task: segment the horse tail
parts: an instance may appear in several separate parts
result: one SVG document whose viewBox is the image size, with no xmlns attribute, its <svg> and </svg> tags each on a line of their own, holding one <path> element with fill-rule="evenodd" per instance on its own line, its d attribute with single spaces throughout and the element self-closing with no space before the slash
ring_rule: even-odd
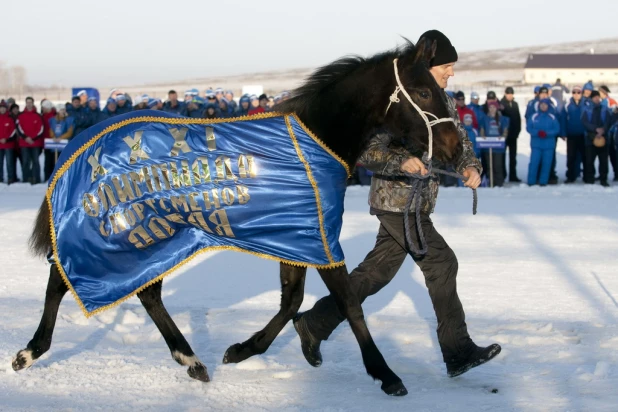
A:
<svg viewBox="0 0 618 412">
<path fill-rule="evenodd" d="M 52 240 L 50 230 L 50 212 L 48 203 L 46 199 L 44 199 L 37 215 L 33 231 L 29 240 L 29 246 L 33 255 L 44 257 L 52 250 Z"/>
</svg>

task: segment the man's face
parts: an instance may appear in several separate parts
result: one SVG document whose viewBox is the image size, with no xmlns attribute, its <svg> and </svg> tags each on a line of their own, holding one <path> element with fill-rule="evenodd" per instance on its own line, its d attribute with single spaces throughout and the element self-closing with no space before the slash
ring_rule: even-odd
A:
<svg viewBox="0 0 618 412">
<path fill-rule="evenodd" d="M 96 110 L 98 106 L 97 102 L 93 100 L 90 100 L 88 103 L 89 108 L 92 110 Z"/>
<path fill-rule="evenodd" d="M 3 106 L 1 106 L 0 109 L 0 115 L 4 115 L 7 111 L 7 108 Z"/>
<path fill-rule="evenodd" d="M 31 110 L 34 106 L 34 101 L 31 99 L 27 99 L 26 102 L 26 109 Z"/>
<path fill-rule="evenodd" d="M 259 106 L 265 109 L 266 109 L 268 103 L 268 99 L 261 99 L 259 102 Z"/>
<path fill-rule="evenodd" d="M 471 103 L 477 105 L 479 104 L 479 98 L 474 98 L 476 99 L 471 99 Z"/>
<path fill-rule="evenodd" d="M 544 92 L 540 92 L 538 96 L 540 101 L 541 100 L 548 98 L 548 93 Z"/>
<path fill-rule="evenodd" d="M 244 109 L 242 110 L 247 110 L 249 107 L 249 102 L 247 101 L 243 101 L 242 103 L 241 101 L 241 107 Z"/>
<path fill-rule="evenodd" d="M 447 87 L 448 81 L 450 77 L 454 76 L 454 67 L 455 63 L 450 63 L 442 65 L 431 67 L 430 71 L 437 83 L 439 87 L 443 89 Z"/>
<path fill-rule="evenodd" d="M 464 107 L 465 105 L 465 97 L 461 97 L 456 99 L 456 103 L 458 107 Z"/>
<path fill-rule="evenodd" d="M 175 93 L 169 93 L 168 96 L 169 100 L 174 103 L 178 102 L 177 101 L 177 94 Z"/>
<path fill-rule="evenodd" d="M 584 90 L 583 92 L 583 96 L 587 98 L 590 97 L 591 94 L 591 90 Z"/>
<path fill-rule="evenodd" d="M 507 101 L 509 101 L 509 102 L 514 100 L 514 95 L 512 94 L 506 94 L 505 96 Z"/>
<path fill-rule="evenodd" d="M 228 101 L 232 101 L 233 99 L 233 95 L 231 93 L 227 93 L 226 92 L 225 97 Z"/>
<path fill-rule="evenodd" d="M 592 102 L 595 104 L 600 104 L 602 99 L 601 98 L 600 96 L 596 96 L 592 98 Z"/>
<path fill-rule="evenodd" d="M 604 99 L 608 97 L 607 93 L 601 89 L 600 91 L 599 89 L 599 92 L 602 100 L 603 99 Z"/>
<path fill-rule="evenodd" d="M 73 98 L 72 103 L 73 108 L 79 108 L 80 106 L 80 100 L 78 99 L 74 99 Z"/>
<path fill-rule="evenodd" d="M 545 103 L 544 102 L 539 105 L 539 109 L 543 112 L 546 112 L 548 110 L 549 106 Z"/>
<path fill-rule="evenodd" d="M 580 100 L 582 96 L 582 92 L 579 90 L 573 90 L 572 92 L 572 96 L 573 98 L 576 102 Z"/>
<path fill-rule="evenodd" d="M 80 104 L 85 105 L 87 102 L 88 97 L 87 94 L 82 94 L 80 97 Z"/>
<path fill-rule="evenodd" d="M 113 112 L 116 110 L 117 106 L 118 105 L 114 102 L 111 102 L 107 104 L 107 107 L 108 111 Z"/>
<path fill-rule="evenodd" d="M 14 107 L 12 110 L 12 114 L 14 115 L 18 115 L 19 113 L 19 109 L 18 107 Z"/>
</svg>

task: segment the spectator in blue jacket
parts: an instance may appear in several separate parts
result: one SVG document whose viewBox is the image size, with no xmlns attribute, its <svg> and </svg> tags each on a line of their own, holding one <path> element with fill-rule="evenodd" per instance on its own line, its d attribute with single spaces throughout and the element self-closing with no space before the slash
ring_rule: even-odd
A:
<svg viewBox="0 0 618 412">
<path fill-rule="evenodd" d="M 527 130 L 531 137 L 531 154 L 528 175 L 528 185 L 534 185 L 538 183 L 542 186 L 548 185 L 552 161 L 555 150 L 555 142 L 560 130 L 560 125 L 556 116 L 549 111 L 552 103 L 547 97 L 539 101 L 539 112 L 533 114 L 527 124 Z"/>
<path fill-rule="evenodd" d="M 548 99 L 550 104 L 548 112 L 552 114 L 557 115 L 556 107 L 553 102 L 549 97 L 549 91 L 547 87 L 544 86 L 540 87 L 537 100 L 533 100 L 529 102 L 527 107 L 525 116 L 526 120 L 530 119 L 533 114 L 539 112 L 539 104 L 541 100 Z"/>
<path fill-rule="evenodd" d="M 203 118 L 205 112 L 204 105 L 205 103 L 203 99 L 198 96 L 194 96 L 192 100 L 187 104 L 187 116 L 193 118 Z"/>
<path fill-rule="evenodd" d="M 487 104 L 488 113 L 483 117 L 482 123 L 479 123 L 480 131 L 479 133 L 481 137 L 507 138 L 508 133 L 508 119 L 499 112 L 500 105 L 498 101 L 490 101 Z M 489 160 L 489 149 L 482 150 L 483 157 L 485 158 L 485 164 L 493 170 L 493 178 L 494 186 L 502 187 L 505 179 L 504 170 L 504 161 L 505 147 L 498 149 L 492 149 L 492 165 Z"/>
<path fill-rule="evenodd" d="M 117 111 L 117 103 L 115 99 L 113 98 L 108 98 L 105 108 L 103 110 L 103 114 L 106 119 L 115 116 L 119 114 Z"/>
<path fill-rule="evenodd" d="M 116 97 L 117 106 L 116 110 L 117 114 L 123 114 L 132 111 L 132 103 L 127 97 L 125 94 L 118 94 Z"/>
<path fill-rule="evenodd" d="M 186 105 L 178 100 L 178 96 L 175 90 L 170 90 L 168 93 L 168 99 L 163 105 L 162 111 L 175 114 L 186 116 Z"/>
<path fill-rule="evenodd" d="M 89 119 L 89 127 L 94 125 L 106 119 L 107 116 L 101 111 L 99 107 L 99 103 L 98 99 L 94 97 L 90 97 L 88 100 L 88 106 L 86 112 Z"/>
<path fill-rule="evenodd" d="M 203 113 L 203 117 L 207 119 L 214 119 L 219 117 L 219 112 L 216 104 L 212 103 L 206 103 L 206 105 Z"/>
<path fill-rule="evenodd" d="M 480 97 L 478 93 L 473 91 L 472 93 L 471 91 L 471 100 L 469 105 L 468 103 L 468 107 L 474 111 L 477 121 L 478 124 L 480 125 L 485 114 L 482 107 L 479 103 Z"/>
<path fill-rule="evenodd" d="M 594 184 L 594 163 L 597 157 L 599 158 L 599 172 L 601 185 L 605 187 L 609 187 L 608 180 L 608 157 L 609 153 L 608 146 L 608 134 L 611 118 L 611 114 L 608 108 L 601 105 L 601 100 L 600 93 L 594 89 L 590 96 L 590 100 L 591 104 L 582 112 L 582 122 L 587 132 L 585 140 L 586 150 L 586 159 L 584 171 L 584 182 L 588 184 Z"/>
<path fill-rule="evenodd" d="M 224 97 L 224 89 L 220 87 L 219 87 L 215 89 L 215 94 L 217 101 Z"/>
<path fill-rule="evenodd" d="M 240 98 L 238 107 L 236 112 L 236 116 L 247 116 L 250 109 L 251 109 L 250 100 L 249 96 L 245 95 Z"/>
<path fill-rule="evenodd" d="M 561 83 L 561 79 L 559 77 L 553 86 L 551 86 L 551 97 L 555 100 L 557 104 L 557 109 L 559 113 L 565 104 L 564 93 L 569 93 L 569 89 Z"/>
<path fill-rule="evenodd" d="M 235 100 L 234 99 L 234 95 L 232 90 L 227 90 L 224 97 L 228 100 L 228 105 L 232 114 L 236 112 L 237 108 L 237 104 Z"/>
<path fill-rule="evenodd" d="M 572 96 L 568 103 L 563 107 L 560 117 L 561 127 L 560 135 L 567 140 L 567 179 L 565 183 L 569 184 L 575 182 L 579 173 L 580 165 L 585 158 L 585 135 L 586 131 L 582 121 L 582 113 L 585 108 L 584 100 L 582 97 L 582 86 L 574 86 L 572 90 Z"/>
<path fill-rule="evenodd" d="M 590 81 L 583 85 L 583 98 L 585 106 L 587 107 L 591 105 L 590 97 L 592 92 L 594 89 L 593 85 L 591 81 Z"/>
<path fill-rule="evenodd" d="M 474 117 L 470 114 L 464 114 L 463 119 L 463 125 L 469 139 L 473 146 L 476 157 L 479 158 L 481 157 L 481 150 L 477 148 L 477 140 L 479 133 L 477 129 L 473 127 Z"/>
<path fill-rule="evenodd" d="M 229 106 L 229 102 L 228 101 L 225 97 L 221 97 L 218 102 L 217 109 L 218 107 L 218 117 L 225 118 L 233 117 L 232 116 L 233 112 Z"/>
<path fill-rule="evenodd" d="M 151 110 L 162 110 L 163 106 L 161 99 L 155 98 L 149 98 L 147 104 L 147 108 Z"/>
<path fill-rule="evenodd" d="M 67 109 L 68 115 L 72 117 L 74 122 L 74 129 L 73 136 L 77 136 L 91 125 L 91 120 L 87 112 L 88 109 L 81 106 L 81 101 L 79 96 L 73 96 L 71 104 Z"/>
</svg>

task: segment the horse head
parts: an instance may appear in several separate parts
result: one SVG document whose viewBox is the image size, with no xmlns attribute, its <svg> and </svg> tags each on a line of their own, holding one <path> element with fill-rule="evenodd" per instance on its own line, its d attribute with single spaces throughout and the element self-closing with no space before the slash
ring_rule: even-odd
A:
<svg viewBox="0 0 618 412">
<path fill-rule="evenodd" d="M 397 90 L 391 95 L 390 104 L 383 121 L 383 127 L 395 136 L 402 139 L 404 146 L 416 149 L 418 156 L 429 150 L 429 133 L 431 128 L 433 157 L 444 163 L 452 163 L 461 154 L 462 146 L 459 135 L 450 115 L 447 101 L 448 97 L 439 86 L 430 71 L 430 62 L 436 54 L 436 42 L 428 39 L 423 39 L 414 47 L 409 47 L 405 49 L 393 64 L 393 77 L 397 84 Z"/>
</svg>

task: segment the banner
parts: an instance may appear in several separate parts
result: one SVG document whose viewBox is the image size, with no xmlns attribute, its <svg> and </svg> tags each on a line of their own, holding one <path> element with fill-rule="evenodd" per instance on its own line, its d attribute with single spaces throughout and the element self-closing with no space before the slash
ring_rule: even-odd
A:
<svg viewBox="0 0 618 412">
<path fill-rule="evenodd" d="M 69 141 L 68 139 L 59 139 L 56 143 L 55 139 L 51 138 L 45 138 L 44 141 L 44 147 L 45 149 L 54 150 L 59 152 L 63 150 L 65 148 Z"/>
<path fill-rule="evenodd" d="M 84 106 L 87 102 L 88 98 L 95 97 L 97 100 L 98 105 L 100 105 L 100 95 L 98 89 L 90 87 L 72 87 L 72 96 L 80 96 L 80 101 Z"/>
<path fill-rule="evenodd" d="M 505 149 L 506 143 L 506 139 L 503 137 L 477 137 L 476 142 L 476 147 L 479 149 Z"/>
<path fill-rule="evenodd" d="M 293 116 L 266 114 L 234 119 L 193 119 L 155 111 L 139 111 L 111 118 L 87 130 L 71 140 L 61 155 L 47 192 L 52 218 L 53 258 L 85 314 L 89 316 L 116 304 L 163 277 L 199 253 L 210 250 L 236 250 L 295 265 L 327 268 L 343 265 L 343 253 L 338 241 L 342 222 L 343 202 L 349 168 Z"/>
</svg>

